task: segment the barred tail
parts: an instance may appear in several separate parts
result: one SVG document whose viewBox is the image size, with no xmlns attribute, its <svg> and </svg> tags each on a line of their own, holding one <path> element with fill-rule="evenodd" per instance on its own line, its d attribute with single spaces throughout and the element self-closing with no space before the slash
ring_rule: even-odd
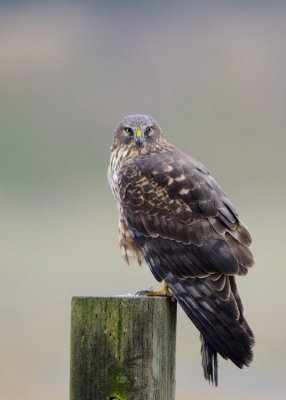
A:
<svg viewBox="0 0 286 400">
<path fill-rule="evenodd" d="M 234 276 L 219 275 L 203 278 L 195 278 L 177 279 L 169 272 L 166 281 L 175 297 L 186 313 L 201 333 L 201 340 L 202 364 L 205 378 L 211 383 L 217 386 L 218 382 L 218 375 L 217 352 L 225 359 L 229 359 L 240 368 L 249 365 L 253 357 L 252 348 L 254 344 L 254 336 L 243 315 L 243 307 L 238 292 Z"/>
</svg>

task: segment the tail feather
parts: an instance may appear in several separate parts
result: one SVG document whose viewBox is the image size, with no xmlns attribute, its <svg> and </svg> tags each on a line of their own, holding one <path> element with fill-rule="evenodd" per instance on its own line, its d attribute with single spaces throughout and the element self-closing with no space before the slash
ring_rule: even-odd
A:
<svg viewBox="0 0 286 400">
<path fill-rule="evenodd" d="M 243 307 L 238 292 L 234 277 L 226 277 L 226 283 L 230 289 L 226 291 L 216 289 L 220 286 L 209 277 L 203 278 L 176 279 L 170 272 L 166 280 L 171 290 L 179 303 L 200 332 L 202 344 L 201 350 L 202 354 L 202 364 L 204 371 L 205 378 L 216 386 L 218 381 L 217 374 L 218 370 L 217 363 L 217 352 L 225 359 L 229 359 L 241 369 L 244 365 L 249 365 L 253 357 L 252 348 L 254 344 L 254 336 L 243 315 Z M 225 295 L 229 292 L 228 296 Z"/>
<path fill-rule="evenodd" d="M 205 379 L 215 386 L 218 386 L 218 366 L 217 353 L 209 344 L 206 340 L 202 334 L 200 335 L 201 345 L 202 367 L 203 367 L 204 375 Z"/>
</svg>

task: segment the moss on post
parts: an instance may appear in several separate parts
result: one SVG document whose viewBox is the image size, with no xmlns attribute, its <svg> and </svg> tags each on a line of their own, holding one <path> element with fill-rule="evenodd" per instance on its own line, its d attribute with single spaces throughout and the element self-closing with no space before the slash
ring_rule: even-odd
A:
<svg viewBox="0 0 286 400">
<path fill-rule="evenodd" d="M 71 359 L 70 400 L 175 400 L 175 340 L 176 318 L 176 303 L 172 300 L 164 297 L 133 297 L 85 298 L 77 297 L 72 299 L 71 344 Z"/>
</svg>

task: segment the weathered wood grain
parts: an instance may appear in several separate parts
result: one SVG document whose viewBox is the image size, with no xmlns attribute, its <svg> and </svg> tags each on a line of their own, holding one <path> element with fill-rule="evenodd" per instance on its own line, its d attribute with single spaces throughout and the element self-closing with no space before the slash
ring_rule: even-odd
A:
<svg viewBox="0 0 286 400">
<path fill-rule="evenodd" d="M 175 400 L 175 348 L 176 314 L 176 302 L 167 297 L 149 297 L 111 297 L 107 298 L 75 297 L 72 301 L 71 346 L 70 400 Z"/>
</svg>

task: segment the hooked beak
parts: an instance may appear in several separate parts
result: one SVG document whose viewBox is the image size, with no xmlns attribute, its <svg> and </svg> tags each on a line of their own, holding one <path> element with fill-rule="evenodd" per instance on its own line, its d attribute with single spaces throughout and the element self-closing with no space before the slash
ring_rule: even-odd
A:
<svg viewBox="0 0 286 400">
<path fill-rule="evenodd" d="M 135 136 L 136 144 L 139 146 L 141 146 L 143 142 L 143 137 L 141 129 L 137 129 L 136 132 Z"/>
</svg>

